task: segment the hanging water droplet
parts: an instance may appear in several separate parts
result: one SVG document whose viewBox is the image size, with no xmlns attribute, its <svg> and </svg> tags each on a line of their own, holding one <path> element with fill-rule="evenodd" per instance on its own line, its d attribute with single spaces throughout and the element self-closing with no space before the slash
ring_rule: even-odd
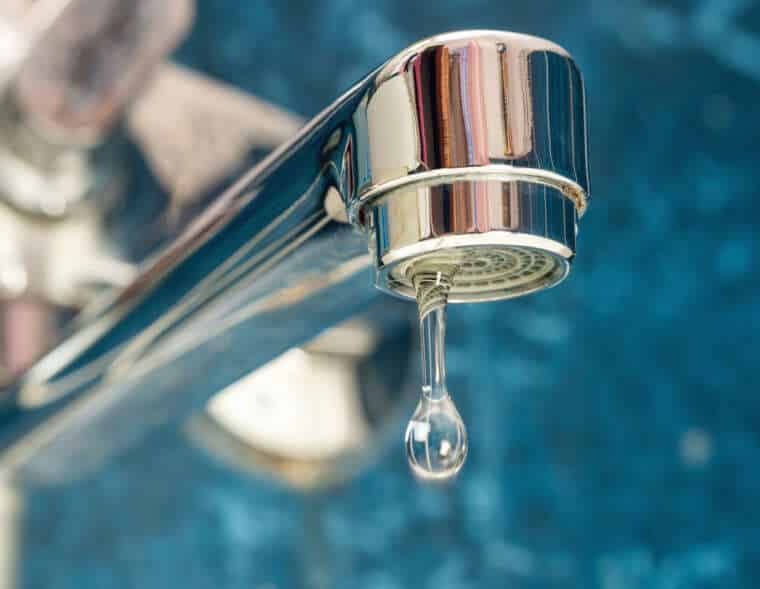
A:
<svg viewBox="0 0 760 589">
<path fill-rule="evenodd" d="M 405 439 L 407 456 L 411 468 L 415 475 L 426 480 L 447 479 L 456 475 L 464 464 L 467 453 L 467 436 L 464 424 L 454 404 L 448 395 L 438 400 L 431 399 L 424 393 L 407 427 Z"/>
<path fill-rule="evenodd" d="M 445 267 L 414 273 L 413 280 L 416 289 L 420 318 L 422 369 L 422 388 L 421 399 L 407 427 L 405 441 L 408 461 L 415 475 L 426 480 L 441 480 L 453 477 L 460 471 L 466 459 L 468 448 L 467 435 L 465 425 L 450 396 L 446 386 L 445 353 L 445 330 L 447 297 L 456 267 Z"/>
</svg>

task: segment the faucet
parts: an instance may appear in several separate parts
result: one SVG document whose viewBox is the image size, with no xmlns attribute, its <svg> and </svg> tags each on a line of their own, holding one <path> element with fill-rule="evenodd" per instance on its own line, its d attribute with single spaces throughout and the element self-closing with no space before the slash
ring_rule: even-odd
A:
<svg viewBox="0 0 760 589">
<path fill-rule="evenodd" d="M 219 196 L 181 234 L 150 258 L 128 286 L 104 294 L 69 323 L 67 336 L 14 381 L 0 396 L 0 471 L 22 481 L 54 481 L 98 463 L 159 423 L 187 418 L 220 390 L 290 349 L 370 306 L 379 317 L 397 308 L 374 299 L 383 295 L 414 300 L 411 268 L 422 262 L 429 265 L 457 263 L 459 269 L 450 286 L 449 302 L 481 302 L 516 297 L 556 285 L 569 274 L 575 253 L 578 222 L 587 209 L 589 190 L 584 86 L 579 69 L 566 50 L 542 38 L 497 31 L 465 31 L 437 35 L 410 46 L 371 72 Z"/>
</svg>

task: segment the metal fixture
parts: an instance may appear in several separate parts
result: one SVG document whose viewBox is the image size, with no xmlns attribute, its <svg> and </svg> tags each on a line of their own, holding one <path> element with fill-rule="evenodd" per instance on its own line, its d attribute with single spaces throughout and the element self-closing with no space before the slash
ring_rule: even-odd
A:
<svg viewBox="0 0 760 589">
<path fill-rule="evenodd" d="M 175 237 L 209 197 L 254 160 L 295 133 L 302 121 L 278 108 L 177 65 L 160 61 L 190 24 L 192 0 L 139 0 L 128 5 L 108 0 L 94 7 L 86 0 L 8 0 L 0 10 L 0 224 L 0 388 L 59 339 L 60 326 L 106 288 L 125 288 L 136 276 L 138 266 L 163 243 Z M 153 175 L 140 170 L 140 158 Z M 87 62 L 86 73 L 78 64 Z M 138 148 L 143 158 L 134 157 Z"/>
<path fill-rule="evenodd" d="M 584 91 L 580 73 L 569 55 L 557 45 L 535 37 L 494 31 L 468 31 L 432 37 L 408 48 L 366 77 L 208 206 L 207 210 L 146 266 L 130 285 L 101 299 L 74 322 L 69 336 L 14 383 L 2 401 L 6 425 L 0 431 L 0 466 L 21 480 L 57 481 L 92 465 L 160 422 L 184 419 L 219 391 L 290 348 L 366 308 L 379 290 L 406 298 L 413 297 L 409 269 L 415 265 L 455 263 L 466 270 L 456 275 L 449 294 L 450 302 L 502 299 L 552 286 L 567 276 L 574 255 L 577 223 L 588 202 Z"/>
<path fill-rule="evenodd" d="M 413 46 L 381 68 L 366 108 L 368 132 L 367 153 L 358 155 L 358 162 L 370 161 L 370 173 L 348 197 L 351 218 L 368 226 L 376 268 L 376 283 L 381 289 L 412 299 L 414 295 L 409 269 L 422 260 L 443 264 L 455 262 L 460 268 L 449 291 L 449 302 L 490 300 L 515 296 L 554 285 L 567 275 L 575 250 L 576 218 L 586 211 L 588 188 L 584 94 L 580 73 L 566 51 L 548 41 L 516 34 L 484 33 L 473 36 L 463 32 Z"/>
<path fill-rule="evenodd" d="M 105 288 L 126 286 L 135 276 L 134 260 L 118 249 L 109 216 L 123 215 L 128 177 L 127 154 L 129 149 L 122 126 L 128 107 L 142 90 L 156 66 L 175 45 L 191 23 L 191 0 L 140 0 L 126 4 L 108 0 L 95 4 L 81 0 L 7 0 L 0 9 L 0 222 L 0 374 L 0 387 L 56 342 L 59 323 Z"/>
</svg>

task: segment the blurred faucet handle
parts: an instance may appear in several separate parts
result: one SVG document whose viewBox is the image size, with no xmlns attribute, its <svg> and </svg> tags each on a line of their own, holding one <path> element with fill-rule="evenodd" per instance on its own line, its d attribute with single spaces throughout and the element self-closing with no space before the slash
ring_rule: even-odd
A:
<svg viewBox="0 0 760 589">
<path fill-rule="evenodd" d="M 99 142 L 120 119 L 125 109 L 140 92 L 151 74 L 189 29 L 193 16 L 193 0 L 103 0 L 96 2 L 85 0 L 44 0 L 50 12 L 59 12 L 53 23 L 46 27 L 38 22 L 36 27 L 45 29 L 29 50 L 10 88 L 11 96 L 23 117 L 42 135 L 58 143 L 93 144 Z M 13 0 L 18 4 L 30 3 L 23 0 Z M 36 21 L 45 21 L 39 15 Z"/>
<path fill-rule="evenodd" d="M 172 63 L 167 62 L 158 67 L 155 75 L 130 110 L 126 125 L 131 139 L 140 147 L 152 171 L 178 206 L 190 205 L 200 196 L 246 165 L 248 155 L 255 150 L 268 151 L 295 135 L 303 123 L 301 118 L 272 104 L 197 72 Z"/>
<path fill-rule="evenodd" d="M 3 93 L 0 109 L 0 199 L 24 211 L 54 218 L 66 216 L 78 205 L 93 197 L 105 202 L 117 197 L 124 187 L 124 151 L 120 133 L 112 132 L 126 116 L 127 107 L 143 90 L 151 75 L 189 28 L 193 14 L 193 0 L 105 0 L 94 2 L 79 0 L 4 0 L 0 15 L 0 44 L 9 45 L 8 57 L 0 66 L 0 89 Z"/>
<path fill-rule="evenodd" d="M 59 19 L 72 0 L 3 0 L 0 10 L 0 90 L 13 78 L 31 50 L 37 43 Z"/>
</svg>

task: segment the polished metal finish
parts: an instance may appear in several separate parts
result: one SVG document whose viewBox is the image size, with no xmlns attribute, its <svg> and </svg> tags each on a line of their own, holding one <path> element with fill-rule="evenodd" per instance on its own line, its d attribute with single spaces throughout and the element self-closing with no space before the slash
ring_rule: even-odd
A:
<svg viewBox="0 0 760 589">
<path fill-rule="evenodd" d="M 439 255 L 441 264 L 454 260 L 459 265 L 449 297 L 450 302 L 487 300 L 517 296 L 555 284 L 567 276 L 575 250 L 576 216 L 584 213 L 588 197 L 588 181 L 584 87 L 578 67 L 562 48 L 542 39 L 513 33 L 444 34 L 411 47 L 382 67 L 365 105 L 355 116 L 357 133 L 366 128 L 368 141 L 357 141 L 357 188 L 347 201 L 352 219 L 368 224 L 377 267 L 376 283 L 381 289 L 410 298 L 414 296 L 409 273 L 420 255 Z"/>
<path fill-rule="evenodd" d="M 581 214 L 585 211 L 588 188 L 585 99 L 581 72 L 564 49 L 544 39 L 520 34 L 491 31 L 442 34 L 413 45 L 381 67 L 362 107 L 353 115 L 357 134 L 367 139 L 356 143 L 357 187 L 347 200 L 354 217 L 377 196 L 414 182 L 437 183 L 462 179 L 521 180 L 553 186 L 575 202 Z"/>
<path fill-rule="evenodd" d="M 520 181 L 465 180 L 439 184 L 419 184 L 397 190 L 372 202 L 369 222 L 376 259 L 376 282 L 381 289 L 410 298 L 416 296 L 411 277 L 423 259 L 427 265 L 456 266 L 448 298 L 449 302 L 493 300 L 517 296 L 555 285 L 567 276 L 575 250 L 576 210 L 574 203 L 560 192 L 544 184 Z"/>
<path fill-rule="evenodd" d="M 423 261 L 456 262 L 462 272 L 453 290 L 454 300 L 481 300 L 511 296 L 555 283 L 566 274 L 574 251 L 576 218 L 585 209 L 588 191 L 583 88 L 578 70 L 564 51 L 542 39 L 492 31 L 472 31 L 438 36 L 414 45 L 362 80 L 307 125 L 303 130 L 211 203 L 205 212 L 145 267 L 130 286 L 101 300 L 77 319 L 68 338 L 37 363 L 6 392 L 3 403 L 7 426 L 0 430 L 0 443 L 8 449 L 0 457 L 0 468 L 13 470 L 17 477 L 51 481 L 82 471 L 160 422 L 183 419 L 220 390 L 285 351 L 365 308 L 378 292 L 371 288 L 373 261 L 377 286 L 408 297 L 406 266 Z M 345 202 L 345 215 L 336 206 L 336 198 Z"/>
</svg>

